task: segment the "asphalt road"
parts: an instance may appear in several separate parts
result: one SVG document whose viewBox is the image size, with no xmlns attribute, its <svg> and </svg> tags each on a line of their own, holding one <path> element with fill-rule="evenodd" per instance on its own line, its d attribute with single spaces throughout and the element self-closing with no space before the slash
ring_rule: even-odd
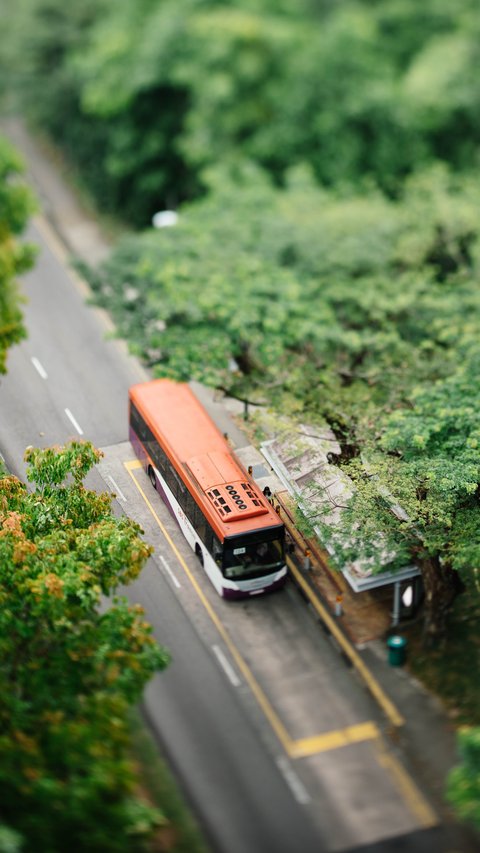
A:
<svg viewBox="0 0 480 853">
<path fill-rule="evenodd" d="M 146 377 L 142 369 L 116 340 L 106 340 L 106 327 L 84 301 L 85 295 L 65 266 L 62 250 L 41 221 L 31 237 L 43 247 L 35 270 L 26 277 L 28 340 L 11 351 L 8 375 L 0 382 L 0 449 L 12 471 L 24 477 L 23 453 L 26 445 L 45 446 L 82 435 L 105 450 L 105 461 L 89 478 L 90 487 L 115 489 L 119 508 L 138 519 L 157 552 L 128 593 L 131 600 L 142 602 L 156 635 L 172 654 L 172 666 L 151 681 L 145 696 L 145 709 L 150 725 L 174 767 L 214 850 L 224 853 L 300 853 L 361 849 L 404 850 L 443 849 L 435 815 L 383 733 L 385 721 L 330 642 L 320 631 L 293 586 L 278 594 L 234 605 L 221 601 L 203 576 L 200 567 L 155 494 L 147 493 L 148 481 L 141 470 L 126 467 L 133 456 L 127 442 L 127 392 L 129 385 Z"/>
<path fill-rule="evenodd" d="M 133 600 L 144 600 L 157 637 L 170 651 L 174 662 L 166 673 L 152 680 L 145 698 L 145 710 L 153 729 L 175 767 L 215 850 L 242 853 L 324 849 L 316 829 L 312 827 L 254 726 L 238 704 L 230 683 L 200 640 L 189 619 L 151 560 L 131 596 Z M 24 480 L 23 455 L 26 445 L 47 446 L 81 435 L 101 447 L 124 441 L 127 434 L 127 393 L 130 385 L 145 378 L 142 368 L 129 358 L 119 343 L 106 337 L 106 330 L 98 315 L 85 305 L 84 296 L 58 258 L 59 247 L 52 243 L 53 252 L 45 243 L 42 233 L 36 228 L 27 236 L 42 247 L 36 268 L 25 279 L 24 287 L 28 300 L 25 310 L 29 339 L 10 353 L 7 376 L 0 381 L 0 449 L 10 469 Z M 89 483 L 91 487 L 105 488 L 98 475 L 92 474 Z"/>
</svg>

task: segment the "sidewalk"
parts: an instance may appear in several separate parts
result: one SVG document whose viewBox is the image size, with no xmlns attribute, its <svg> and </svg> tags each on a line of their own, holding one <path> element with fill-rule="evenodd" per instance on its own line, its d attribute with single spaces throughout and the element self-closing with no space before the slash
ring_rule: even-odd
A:
<svg viewBox="0 0 480 853">
<path fill-rule="evenodd" d="M 252 466 L 252 474 L 261 488 L 270 483 L 281 518 L 285 521 L 294 545 L 291 560 L 291 575 L 321 621 L 323 612 L 329 617 L 322 622 L 327 631 L 333 623 L 351 650 L 350 663 L 358 659 L 398 713 L 398 725 L 393 718 L 385 720 L 395 746 L 404 757 L 408 766 L 428 793 L 443 822 L 443 829 L 451 844 L 452 853 L 471 853 L 480 848 L 479 838 L 455 822 L 443 798 L 444 784 L 449 770 L 457 761 L 454 728 L 439 702 L 403 669 L 389 665 L 385 637 L 391 623 L 390 604 L 385 592 L 355 594 L 341 576 L 330 569 L 325 555 L 316 542 L 304 540 L 295 528 L 291 505 L 283 486 L 274 480 L 268 464 L 257 449 L 253 447 L 241 426 L 241 404 L 226 400 L 218 403 L 213 392 L 196 385 L 195 390 L 228 437 L 245 467 Z M 6 135 L 23 155 L 27 165 L 28 177 L 42 205 L 44 215 L 72 255 L 90 264 L 99 263 L 109 251 L 109 243 L 76 196 L 52 159 L 52 153 L 32 138 L 19 120 L 10 119 L 0 122 L 0 131 Z M 305 549 L 309 551 L 308 569 L 305 562 Z M 341 614 L 336 612 L 341 604 Z"/>
</svg>

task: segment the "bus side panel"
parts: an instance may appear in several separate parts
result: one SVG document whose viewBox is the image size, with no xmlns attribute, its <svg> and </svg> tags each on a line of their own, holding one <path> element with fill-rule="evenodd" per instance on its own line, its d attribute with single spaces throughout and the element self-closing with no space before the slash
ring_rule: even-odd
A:
<svg viewBox="0 0 480 853">
<path fill-rule="evenodd" d="M 131 425 L 129 426 L 129 439 L 134 449 L 135 453 L 146 473 L 148 473 L 149 467 L 153 470 L 156 482 L 156 489 L 173 518 L 178 522 L 174 509 L 171 503 L 170 491 L 166 489 L 163 478 L 160 477 L 159 473 L 154 464 L 150 459 L 142 443 L 137 436 Z"/>
<path fill-rule="evenodd" d="M 141 442 L 137 436 L 132 426 L 129 424 L 129 439 L 132 446 L 137 457 L 146 471 L 147 471 L 148 467 L 148 459 L 147 454 Z"/>
<path fill-rule="evenodd" d="M 209 552 L 196 533 L 192 525 L 177 500 L 174 496 L 158 470 L 152 465 L 156 478 L 157 484 L 157 488 L 171 514 L 177 523 L 182 533 L 192 550 L 195 551 L 197 545 L 200 550 L 202 555 L 204 570 L 216 590 L 218 594 L 222 595 L 222 587 L 225 581 L 218 566 Z"/>
<path fill-rule="evenodd" d="M 166 485 L 158 470 L 152 462 L 150 466 L 154 472 L 156 484 L 155 483 L 155 488 L 165 505 L 173 519 L 178 523 L 178 519 L 176 513 L 175 508 L 173 504 L 176 503 L 170 491 Z"/>
</svg>

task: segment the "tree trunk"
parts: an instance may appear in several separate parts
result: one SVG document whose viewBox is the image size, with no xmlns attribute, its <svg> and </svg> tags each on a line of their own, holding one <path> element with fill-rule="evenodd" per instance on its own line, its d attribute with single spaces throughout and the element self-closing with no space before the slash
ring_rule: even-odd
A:
<svg viewBox="0 0 480 853">
<path fill-rule="evenodd" d="M 448 615 L 454 601 L 461 590 L 461 584 L 457 574 L 449 565 L 442 565 L 438 556 L 424 557 L 419 561 L 425 590 L 425 607 L 423 633 L 423 644 L 425 648 L 435 648 L 444 643 L 446 638 Z"/>
<path fill-rule="evenodd" d="M 336 454 L 335 464 L 340 464 L 345 463 L 357 458 L 360 454 L 360 447 L 355 439 L 354 427 L 354 423 L 348 425 L 337 418 L 329 417 L 327 414 L 326 419 L 332 431 L 340 446 L 340 454 Z"/>
</svg>

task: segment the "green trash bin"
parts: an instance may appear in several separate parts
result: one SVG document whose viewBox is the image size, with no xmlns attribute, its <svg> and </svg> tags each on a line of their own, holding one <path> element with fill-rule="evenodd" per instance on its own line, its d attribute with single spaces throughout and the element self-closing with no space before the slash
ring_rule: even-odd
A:
<svg viewBox="0 0 480 853">
<path fill-rule="evenodd" d="M 407 640 L 403 637 L 395 635 L 388 638 L 387 642 L 388 650 L 388 658 L 390 666 L 401 666 L 405 663 Z"/>
</svg>

